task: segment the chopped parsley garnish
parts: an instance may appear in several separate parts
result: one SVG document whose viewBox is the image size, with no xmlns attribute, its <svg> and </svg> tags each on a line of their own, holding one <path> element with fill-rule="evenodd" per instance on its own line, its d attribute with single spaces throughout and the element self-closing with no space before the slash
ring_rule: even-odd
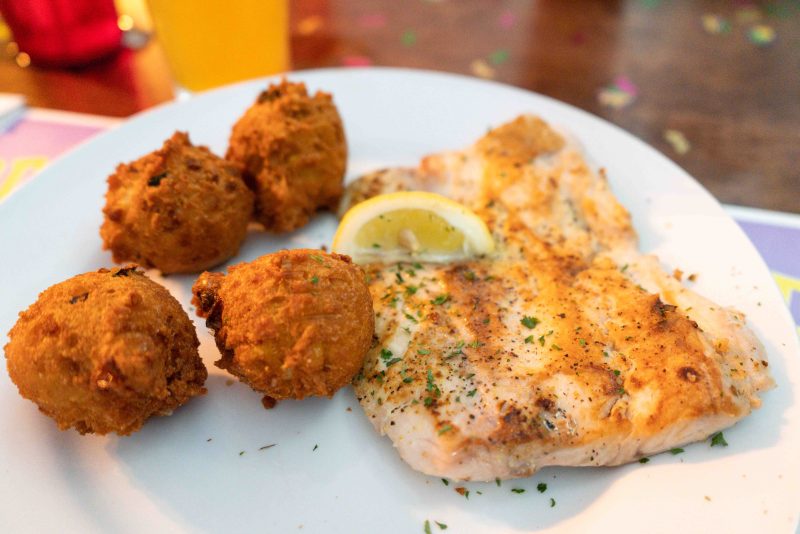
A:
<svg viewBox="0 0 800 534">
<path fill-rule="evenodd" d="M 437 305 L 441 305 L 449 301 L 450 299 L 450 295 L 445 293 L 438 296 L 434 299 L 430 301 L 431 303 L 432 304 Z"/>
<path fill-rule="evenodd" d="M 378 249 L 382 247 L 377 243 L 373 243 L 372 246 L 373 248 Z"/>
<path fill-rule="evenodd" d="M 544 346 L 545 344 L 545 336 L 543 335 L 539 337 L 538 340 L 541 346 Z"/>
<path fill-rule="evenodd" d="M 520 320 L 521 324 L 530 329 L 534 328 L 538 325 L 540 321 L 536 318 L 531 316 L 525 316 Z"/>
<path fill-rule="evenodd" d="M 309 257 L 314 261 L 321 264 L 323 263 L 323 259 L 321 256 L 317 255 L 310 255 Z"/>
<path fill-rule="evenodd" d="M 556 504 L 556 502 L 554 498 L 550 498 L 550 507 L 554 507 Z"/>
<path fill-rule="evenodd" d="M 583 347 L 587 346 L 586 345 L 586 343 L 585 339 L 581 338 L 579 340 L 579 344 Z"/>
<path fill-rule="evenodd" d="M 313 447 L 312 452 L 317 450 L 318 448 L 318 444 L 315 444 L 314 449 Z"/>
<path fill-rule="evenodd" d="M 265 450 L 273 447 L 277 445 L 275 444 L 268 444 L 270 445 L 266 445 L 259 448 L 258 450 Z"/>
<path fill-rule="evenodd" d="M 474 397 L 477 391 L 477 389 L 474 389 L 470 391 L 465 395 L 468 397 Z"/>
<path fill-rule="evenodd" d="M 416 262 L 412 263 L 413 268 L 418 269 L 422 269 L 423 267 L 420 263 Z"/>
<path fill-rule="evenodd" d="M 426 391 L 433 393 L 437 397 L 441 396 L 441 393 L 437 385 L 435 384 L 433 375 L 431 369 L 427 369 Z"/>
<path fill-rule="evenodd" d="M 239 452 L 239 456 L 243 456 L 245 453 L 245 451 L 243 450 Z"/>
<path fill-rule="evenodd" d="M 406 312 L 404 312 L 404 316 L 415 324 L 418 323 L 418 320 L 411 315 Z"/>
<path fill-rule="evenodd" d="M 487 317 L 483 319 L 482 323 L 485 324 L 489 324 L 490 320 L 490 319 L 491 318 Z"/>
<path fill-rule="evenodd" d="M 638 459 L 639 463 L 644 464 L 648 463 L 650 460 L 649 458 L 645 457 Z"/>
<path fill-rule="evenodd" d="M 310 280 L 312 284 L 317 285 L 319 281 L 319 278 L 317 276 L 313 276 Z"/>
<path fill-rule="evenodd" d="M 500 478 L 495 478 L 495 482 L 498 487 L 502 486 L 501 485 L 501 481 Z"/>
<path fill-rule="evenodd" d="M 385 364 L 387 368 L 403 360 L 401 359 L 403 358 L 394 358 L 385 362 Z"/>
<path fill-rule="evenodd" d="M 402 284 L 404 283 L 404 279 L 402 276 L 399 272 L 396 272 L 395 275 L 398 283 Z"/>
<path fill-rule="evenodd" d="M 521 494 L 525 492 L 525 489 L 519 488 L 513 488 L 512 487 L 511 492 L 519 494 Z"/>
<path fill-rule="evenodd" d="M 547 484 L 542 482 L 541 482 L 537 484 L 537 491 L 540 493 L 544 493 L 547 489 Z"/>
<path fill-rule="evenodd" d="M 405 290 L 406 294 L 410 296 L 410 295 L 414 295 L 418 290 L 418 287 L 416 286 L 407 286 Z"/>
<path fill-rule="evenodd" d="M 429 520 L 426 519 L 424 525 L 424 533 L 427 534 L 432 534 L 431 528 Z"/>
<path fill-rule="evenodd" d="M 614 370 L 613 372 L 615 376 L 620 376 L 620 373 L 622 373 L 618 370 Z"/>
<path fill-rule="evenodd" d="M 728 444 L 724 437 L 723 432 L 718 432 L 711 437 L 711 446 L 721 446 L 725 447 L 729 445 Z"/>
<path fill-rule="evenodd" d="M 437 521 L 434 521 L 437 526 L 442 530 L 446 530 L 448 528 L 447 524 L 441 523 Z"/>
<path fill-rule="evenodd" d="M 625 395 L 626 393 L 625 389 L 623 387 L 619 387 L 617 391 L 618 394 L 621 395 Z"/>
<path fill-rule="evenodd" d="M 628 269 L 629 265 L 627 264 L 626 264 L 621 268 L 621 272 L 623 273 Z"/>
<path fill-rule="evenodd" d="M 380 356 L 383 360 L 387 360 L 391 358 L 393 355 L 392 351 L 389 350 L 385 348 L 382 348 L 380 352 Z"/>
<path fill-rule="evenodd" d="M 677 455 L 682 453 L 685 452 L 683 448 L 671 448 L 669 452 L 673 455 Z"/>
<path fill-rule="evenodd" d="M 449 486 L 449 481 L 447 479 L 443 478 L 441 479 L 442 483 L 446 486 Z"/>
<path fill-rule="evenodd" d="M 447 424 L 448 425 L 444 425 L 438 432 L 438 435 L 441 435 L 453 429 L 453 428 L 451 425 Z"/>
<path fill-rule="evenodd" d="M 423 401 L 423 403 L 425 407 L 429 407 L 433 402 L 433 399 L 430 397 L 426 397 Z"/>
<path fill-rule="evenodd" d="M 553 350 L 557 350 L 559 351 L 563 349 L 558 345 L 554 343 L 551 345 L 551 349 Z"/>
<path fill-rule="evenodd" d="M 534 339 L 534 336 L 532 335 L 528 335 L 524 340 L 525 343 L 532 343 Z"/>
<path fill-rule="evenodd" d="M 464 272 L 464 278 L 465 278 L 470 281 L 474 281 L 476 278 L 476 276 L 474 272 L 470 270 Z"/>
<path fill-rule="evenodd" d="M 474 348 L 479 348 L 479 347 L 484 345 L 485 344 L 477 340 L 474 341 L 468 344 L 469 347 Z"/>
<path fill-rule="evenodd" d="M 427 355 L 430 354 L 431 351 L 427 349 L 417 349 L 417 354 L 423 355 Z"/>
</svg>

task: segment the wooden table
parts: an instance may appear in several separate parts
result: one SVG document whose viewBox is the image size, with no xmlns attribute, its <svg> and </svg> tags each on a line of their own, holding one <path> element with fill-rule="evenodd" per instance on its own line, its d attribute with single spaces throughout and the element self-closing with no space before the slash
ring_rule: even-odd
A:
<svg viewBox="0 0 800 534">
<path fill-rule="evenodd" d="M 292 48 L 294 69 L 367 64 L 433 69 L 486 77 L 543 93 L 587 110 L 627 129 L 665 153 L 704 184 L 720 201 L 800 213 L 800 3 L 794 0 L 758 4 L 712 1 L 676 2 L 654 0 L 596 1 L 393 0 L 294 0 L 292 18 Z M 29 105 L 124 117 L 173 97 L 167 65 L 155 40 L 137 51 L 126 50 L 113 58 L 78 70 L 20 69 L 10 59 L 0 60 L 0 91 L 26 94 Z"/>
</svg>

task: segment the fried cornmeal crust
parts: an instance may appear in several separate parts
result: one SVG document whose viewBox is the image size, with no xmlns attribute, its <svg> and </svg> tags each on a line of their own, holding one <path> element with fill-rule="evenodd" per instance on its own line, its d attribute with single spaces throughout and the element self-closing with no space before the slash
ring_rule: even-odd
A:
<svg viewBox="0 0 800 534">
<path fill-rule="evenodd" d="M 313 250 L 292 250 L 274 253 L 231 267 L 228 274 L 203 273 L 193 286 L 193 294 L 198 316 L 207 318 L 206 325 L 214 331 L 221 358 L 215 365 L 226 370 L 254 389 L 274 399 L 301 398 L 309 396 L 331 396 L 340 388 L 349 383 L 361 367 L 372 340 L 374 325 L 372 302 L 362 269 L 345 256 Z"/>
<path fill-rule="evenodd" d="M 186 133 L 176 132 L 160 149 L 128 164 L 120 164 L 109 178 L 104 213 L 105 218 L 100 231 L 106 249 L 111 250 L 115 262 L 131 261 L 147 267 L 155 267 L 166 273 L 198 272 L 223 262 L 236 254 L 245 236 L 253 208 L 253 196 L 245 184 L 237 167 L 212 153 L 205 147 L 192 145 Z"/>
<path fill-rule="evenodd" d="M 345 135 L 341 119 L 330 94 L 322 92 L 309 96 L 304 83 L 291 83 L 283 80 L 279 85 L 269 85 L 233 127 L 226 158 L 242 166 L 247 184 L 256 192 L 256 219 L 272 232 L 286 232 L 302 227 L 319 208 L 335 209 L 343 190 L 343 179 L 346 167 L 347 151 Z"/>
<path fill-rule="evenodd" d="M 22 396 L 36 403 L 41 411 L 54 419 L 62 431 L 73 427 L 82 434 L 90 433 L 127 435 L 140 429 L 148 418 L 155 415 L 167 415 L 194 396 L 205 394 L 204 384 L 207 372 L 198 354 L 198 342 L 194 326 L 180 305 L 165 288 L 150 280 L 133 266 L 78 275 L 46 289 L 28 309 L 20 313 L 18 321 L 11 330 L 5 352 L 9 374 Z"/>
</svg>

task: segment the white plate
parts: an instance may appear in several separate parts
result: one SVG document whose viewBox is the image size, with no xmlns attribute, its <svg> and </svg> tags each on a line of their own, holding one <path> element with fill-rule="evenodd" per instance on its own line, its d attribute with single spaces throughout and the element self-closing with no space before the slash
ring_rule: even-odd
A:
<svg viewBox="0 0 800 534">
<path fill-rule="evenodd" d="M 712 197 L 677 166 L 629 134 L 589 114 L 544 97 L 507 86 L 450 75 L 391 69 L 299 72 L 290 77 L 333 93 L 345 122 L 350 148 L 349 176 L 381 166 L 416 163 L 425 153 L 466 146 L 492 126 L 529 111 L 571 131 L 584 144 L 591 161 L 607 169 L 614 191 L 633 214 L 643 250 L 658 253 L 668 267 L 699 274 L 697 290 L 725 305 L 740 307 L 765 344 L 778 388 L 764 395 L 764 407 L 724 434 L 731 446 L 710 448 L 707 442 L 689 446 L 681 456 L 661 455 L 647 463 L 613 468 L 547 468 L 530 479 L 494 484 L 469 483 L 469 500 L 438 480 L 412 471 L 399 458 L 388 439 L 376 435 L 348 387 L 331 399 L 281 403 L 270 412 L 262 408 L 259 395 L 240 384 L 226 385 L 228 377 L 212 365 L 218 351 L 198 319 L 202 355 L 210 371 L 208 396 L 193 400 L 170 417 L 150 420 L 141 431 L 128 438 L 86 436 L 60 431 L 29 402 L 21 399 L 5 373 L 0 373 L 0 522 L 3 531 L 148 532 L 160 531 L 281 532 L 421 532 L 426 519 L 447 524 L 450 532 L 521 532 L 535 529 L 610 532 L 792 532 L 800 510 L 800 432 L 798 343 L 791 320 L 762 260 L 743 234 Z M 159 146 L 176 129 L 189 130 L 192 140 L 223 154 L 231 125 L 266 83 L 262 81 L 232 86 L 142 114 L 63 157 L 0 206 L 0 278 L 2 285 L 0 331 L 4 335 L 41 290 L 70 276 L 113 264 L 98 238 L 106 175 L 121 161 L 129 161 Z M 251 233 L 236 261 L 249 260 L 282 247 L 318 246 L 329 242 L 336 223 L 331 216 L 320 216 L 304 229 L 282 239 Z M 189 302 L 192 276 L 171 276 L 163 281 L 194 318 Z M 542 480 L 549 486 L 543 495 L 535 487 Z"/>
</svg>

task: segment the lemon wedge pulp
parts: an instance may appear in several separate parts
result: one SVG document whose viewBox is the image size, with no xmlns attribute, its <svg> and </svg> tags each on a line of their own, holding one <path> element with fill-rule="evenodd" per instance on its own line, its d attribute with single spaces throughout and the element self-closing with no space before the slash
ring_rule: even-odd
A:
<svg viewBox="0 0 800 534">
<path fill-rule="evenodd" d="M 491 253 L 494 249 L 494 241 L 485 223 L 473 212 L 465 206 L 438 194 L 418 191 L 410 191 L 379 195 L 355 205 L 346 213 L 341 221 L 333 241 L 333 251 L 351 256 L 357 263 L 402 261 L 409 260 L 432 262 L 453 262 Z"/>
</svg>

